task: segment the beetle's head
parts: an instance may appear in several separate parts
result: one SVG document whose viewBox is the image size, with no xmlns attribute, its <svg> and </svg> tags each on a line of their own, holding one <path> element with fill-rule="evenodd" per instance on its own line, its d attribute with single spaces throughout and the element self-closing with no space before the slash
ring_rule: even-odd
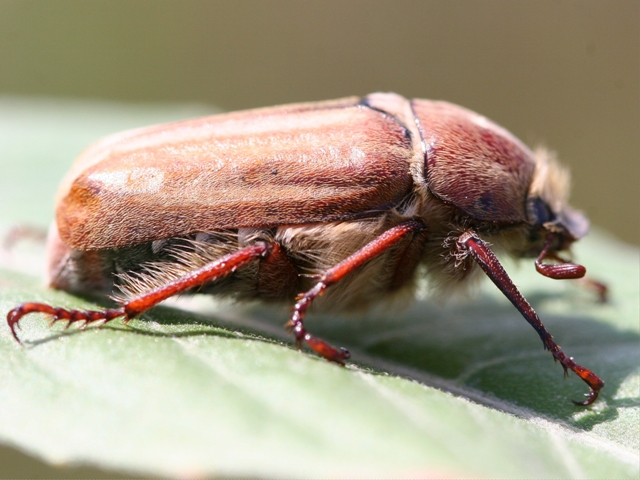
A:
<svg viewBox="0 0 640 480">
<path fill-rule="evenodd" d="M 571 208 L 567 203 L 569 187 L 569 173 L 559 165 L 548 151 L 540 149 L 535 153 L 536 161 L 536 167 L 530 188 L 527 203 L 527 218 L 529 226 L 529 240 L 525 256 L 537 257 L 536 262 L 536 268 L 541 274 L 554 278 L 579 278 L 585 275 L 585 268 L 564 260 L 558 256 L 557 252 L 568 250 L 573 242 L 585 236 L 589 228 L 589 223 L 587 219 L 582 213 Z M 547 264 L 542 262 L 546 259 L 554 259 L 559 264 Z"/>
<path fill-rule="evenodd" d="M 588 231 L 589 225 L 589 221 L 582 213 L 567 206 L 558 212 L 554 212 L 542 198 L 538 197 L 528 198 L 527 215 L 531 225 L 531 240 L 542 239 L 544 244 L 551 235 L 555 239 L 550 247 L 550 251 L 558 251 L 567 250 L 573 242 L 585 236 Z"/>
</svg>

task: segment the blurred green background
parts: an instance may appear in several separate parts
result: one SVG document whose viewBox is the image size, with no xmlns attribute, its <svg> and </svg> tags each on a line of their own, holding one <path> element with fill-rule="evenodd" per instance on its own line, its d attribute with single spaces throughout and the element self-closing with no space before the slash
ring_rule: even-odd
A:
<svg viewBox="0 0 640 480">
<path fill-rule="evenodd" d="M 377 91 L 395 91 L 409 97 L 444 99 L 467 106 L 501 123 L 530 145 L 542 143 L 556 150 L 573 172 L 573 204 L 587 213 L 592 221 L 630 242 L 639 243 L 639 176 L 640 76 L 639 1 L 555 1 L 266 1 L 32 1 L 0 0 L 0 94 L 143 102 L 202 102 L 231 110 L 298 101 L 318 100 Z"/>
</svg>

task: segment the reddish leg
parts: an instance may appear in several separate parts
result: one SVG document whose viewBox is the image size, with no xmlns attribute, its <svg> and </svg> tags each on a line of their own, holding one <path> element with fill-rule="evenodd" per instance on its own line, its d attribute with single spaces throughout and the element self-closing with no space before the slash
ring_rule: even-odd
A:
<svg viewBox="0 0 640 480">
<path fill-rule="evenodd" d="M 608 286 L 605 284 L 587 277 L 582 278 L 578 281 L 585 287 L 593 290 L 598 296 L 598 303 L 606 303 L 608 300 Z"/>
<path fill-rule="evenodd" d="M 267 256 L 270 250 L 269 246 L 263 243 L 258 243 L 244 248 L 225 256 L 164 285 L 147 292 L 124 303 L 118 308 L 99 311 L 92 311 L 70 310 L 53 307 L 47 304 L 30 302 L 22 304 L 10 311 L 7 315 L 7 321 L 15 339 L 21 343 L 17 335 L 20 320 L 24 315 L 35 312 L 48 314 L 52 316 L 52 323 L 59 321 L 68 321 L 67 326 L 76 322 L 82 322 L 83 327 L 90 323 L 99 322 L 105 323 L 119 317 L 123 317 L 127 321 L 170 297 L 206 283 L 215 281 L 228 275 L 243 266 L 261 257 Z"/>
<path fill-rule="evenodd" d="M 292 316 L 286 325 L 294 334 L 297 345 L 300 349 L 303 341 L 312 349 L 327 359 L 340 364 L 350 357 L 349 352 L 343 348 L 339 350 L 320 339 L 313 336 L 306 331 L 303 323 L 306 312 L 315 298 L 323 294 L 326 288 L 338 282 L 348 274 L 378 255 L 383 253 L 396 245 L 409 234 L 421 231 L 425 228 L 422 222 L 411 220 L 398 225 L 390 229 L 338 264 L 324 272 L 315 286 L 305 293 L 299 295 Z"/>
<path fill-rule="evenodd" d="M 535 262 L 536 270 L 543 275 L 555 279 L 579 279 L 583 285 L 595 291 L 601 304 L 607 302 L 608 290 L 607 285 L 589 278 L 585 277 L 586 270 L 583 266 L 572 263 L 560 257 L 554 252 L 550 252 L 549 250 L 554 240 L 554 234 L 549 234 L 545 246 Z M 543 263 L 545 258 L 550 258 L 559 263 L 553 264 Z"/>
<path fill-rule="evenodd" d="M 500 263 L 488 246 L 472 230 L 460 236 L 457 241 L 459 247 L 471 254 L 483 270 L 533 327 L 541 338 L 545 348 L 551 352 L 555 360 L 560 362 L 566 375 L 569 369 L 579 376 L 590 387 L 590 392 L 584 396 L 588 398 L 583 402 L 573 402 L 578 405 L 589 405 L 597 399 L 599 392 L 604 385 L 603 381 L 590 370 L 575 363 L 571 357 L 567 357 L 553 339 L 552 335 L 545 328 L 535 311 L 517 289 Z"/>
<path fill-rule="evenodd" d="M 550 278 L 557 279 L 578 279 L 584 277 L 586 270 L 584 266 L 575 264 L 559 257 L 556 253 L 549 251 L 555 239 L 555 234 L 548 234 L 545 245 L 535 262 L 536 270 L 541 274 Z M 550 258 L 560 263 L 555 264 L 543 263 L 545 258 Z"/>
</svg>

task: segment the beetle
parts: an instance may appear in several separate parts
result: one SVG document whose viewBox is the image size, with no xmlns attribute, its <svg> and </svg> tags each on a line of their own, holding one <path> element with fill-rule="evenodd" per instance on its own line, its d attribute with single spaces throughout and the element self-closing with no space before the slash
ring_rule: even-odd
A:
<svg viewBox="0 0 640 480">
<path fill-rule="evenodd" d="M 534 258 L 537 272 L 554 279 L 583 278 L 586 269 L 557 255 L 588 232 L 588 219 L 568 205 L 569 176 L 549 151 L 532 151 L 509 132 L 481 115 L 451 103 L 417 99 L 409 100 L 392 93 L 376 93 L 365 96 L 242 111 L 138 129 L 110 136 L 84 151 L 60 185 L 56 201 L 56 219 L 48 238 L 48 279 L 51 287 L 77 293 L 116 295 L 118 307 L 95 311 L 70 310 L 36 302 L 23 303 L 9 312 L 6 318 L 16 341 L 20 318 L 37 311 L 69 324 L 105 323 L 119 317 L 127 321 L 175 294 L 197 292 L 270 302 L 296 301 L 287 325 L 300 349 L 304 344 L 330 361 L 344 364 L 350 354 L 308 333 L 303 321 L 312 302 L 324 310 L 349 311 L 413 292 L 419 266 L 438 295 L 471 284 L 482 270 L 533 327 L 562 369 L 576 373 L 590 388 L 582 405 L 593 404 L 604 384 L 600 378 L 565 355 L 503 268 L 493 250 L 519 258 Z"/>
</svg>

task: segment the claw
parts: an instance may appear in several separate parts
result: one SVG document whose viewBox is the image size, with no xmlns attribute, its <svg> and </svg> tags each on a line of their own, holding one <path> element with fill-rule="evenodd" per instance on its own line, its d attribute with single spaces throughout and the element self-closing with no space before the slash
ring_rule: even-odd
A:
<svg viewBox="0 0 640 480">
<path fill-rule="evenodd" d="M 584 395 L 588 398 L 582 402 L 572 400 L 572 403 L 579 406 L 587 406 L 592 404 L 598 397 L 600 391 L 604 386 L 604 382 L 590 370 L 575 363 L 573 357 L 568 357 L 558 349 L 552 350 L 555 360 L 560 361 L 561 364 L 565 372 L 565 378 L 568 374 L 568 370 L 572 371 L 587 384 L 589 388 L 589 392 Z"/>
<path fill-rule="evenodd" d="M 22 344 L 17 334 L 20 319 L 24 316 L 30 313 L 43 313 L 53 316 L 48 325 L 50 326 L 59 321 L 66 320 L 65 331 L 73 323 L 83 321 L 81 328 L 85 328 L 88 324 L 100 321 L 104 323 L 118 317 L 127 315 L 124 308 L 114 309 L 108 309 L 101 311 L 90 311 L 70 310 L 59 308 L 55 308 L 44 303 L 28 302 L 20 305 L 10 311 L 7 315 L 7 322 L 13 336 L 18 343 Z"/>
<path fill-rule="evenodd" d="M 589 393 L 583 395 L 588 398 L 585 401 L 581 402 L 573 400 L 572 401 L 575 405 L 580 406 L 587 406 L 592 404 L 598 398 L 599 390 L 594 390 L 594 389 L 590 387 L 590 389 Z M 602 386 L 604 385 L 603 383 Z"/>
<path fill-rule="evenodd" d="M 17 329 L 20 328 L 18 322 L 21 317 L 15 318 L 17 314 L 17 309 L 12 309 L 7 315 L 7 322 L 12 334 L 14 338 L 19 344 L 23 345 L 17 334 Z"/>
<path fill-rule="evenodd" d="M 337 349 L 324 341 L 307 334 L 305 337 L 305 341 L 309 347 L 328 360 L 343 366 L 345 361 L 350 358 L 350 353 L 344 348 Z"/>
</svg>

